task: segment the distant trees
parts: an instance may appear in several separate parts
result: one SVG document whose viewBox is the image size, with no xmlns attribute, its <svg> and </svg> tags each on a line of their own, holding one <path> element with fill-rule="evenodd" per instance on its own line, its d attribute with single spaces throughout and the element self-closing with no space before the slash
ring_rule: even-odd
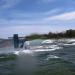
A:
<svg viewBox="0 0 75 75">
<path fill-rule="evenodd" d="M 75 37 L 75 30 L 69 29 L 71 30 L 67 30 L 66 33 L 66 37 L 71 37 L 69 38 Z"/>
<path fill-rule="evenodd" d="M 53 33 L 49 32 L 48 35 L 49 38 L 63 38 L 64 37 L 64 33 L 59 32 L 61 33 Z"/>
<path fill-rule="evenodd" d="M 41 38 L 43 36 L 38 34 L 37 34 L 33 34 L 29 36 L 24 37 L 28 40 L 31 40 Z"/>
<path fill-rule="evenodd" d="M 24 37 L 28 40 L 39 39 L 49 39 L 53 38 L 57 39 L 62 38 L 75 38 L 75 30 L 69 29 L 71 30 L 66 30 L 65 32 L 55 33 L 50 32 L 47 34 L 34 34 Z"/>
</svg>

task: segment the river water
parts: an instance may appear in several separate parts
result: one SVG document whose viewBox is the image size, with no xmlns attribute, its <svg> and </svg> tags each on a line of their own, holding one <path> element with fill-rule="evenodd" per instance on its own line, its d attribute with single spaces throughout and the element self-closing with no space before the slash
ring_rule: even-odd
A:
<svg viewBox="0 0 75 75">
<path fill-rule="evenodd" d="M 52 41 L 46 40 L 48 41 L 38 40 L 33 40 L 35 41 L 31 41 L 29 42 L 30 46 L 29 46 L 30 48 L 27 47 L 27 49 L 23 48 L 14 49 L 13 47 L 5 48 L 0 48 L 0 75 L 75 75 L 75 42 L 74 40 L 70 40 L 66 41 L 65 40 L 61 41 Z M 42 48 L 41 43 L 41 41 L 43 46 Z"/>
</svg>

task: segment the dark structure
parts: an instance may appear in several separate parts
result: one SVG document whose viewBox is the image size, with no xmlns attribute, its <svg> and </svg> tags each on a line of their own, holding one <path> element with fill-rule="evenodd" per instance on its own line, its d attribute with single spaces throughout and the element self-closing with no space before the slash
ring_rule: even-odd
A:
<svg viewBox="0 0 75 75">
<path fill-rule="evenodd" d="M 14 44 L 14 48 L 18 48 L 19 46 L 19 41 L 18 34 L 14 34 L 13 36 Z"/>
</svg>

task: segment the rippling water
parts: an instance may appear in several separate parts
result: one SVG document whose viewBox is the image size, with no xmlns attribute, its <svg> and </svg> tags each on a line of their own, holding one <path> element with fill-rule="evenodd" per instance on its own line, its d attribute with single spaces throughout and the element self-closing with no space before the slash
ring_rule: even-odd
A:
<svg viewBox="0 0 75 75">
<path fill-rule="evenodd" d="M 45 44 L 42 48 L 41 45 L 40 43 L 43 41 L 41 40 L 36 40 L 32 42 L 30 42 L 31 46 L 32 47 L 25 50 L 24 48 L 22 49 L 18 48 L 20 49 L 14 49 L 13 47 L 11 48 L 1 48 L 0 51 L 0 75 L 75 75 L 75 42 L 73 41 L 53 41 L 49 43 L 47 42 L 49 41 L 45 41 L 48 43 L 45 43 Z M 38 46 L 39 47 L 37 49 L 36 46 Z M 37 45 L 39 45 L 41 46 L 39 46 Z"/>
</svg>

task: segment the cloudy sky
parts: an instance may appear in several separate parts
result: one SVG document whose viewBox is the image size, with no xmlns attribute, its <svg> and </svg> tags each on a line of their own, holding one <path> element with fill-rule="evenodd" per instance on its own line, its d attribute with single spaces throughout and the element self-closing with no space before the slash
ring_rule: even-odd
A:
<svg viewBox="0 0 75 75">
<path fill-rule="evenodd" d="M 21 36 L 28 35 L 32 33 L 48 33 L 49 31 L 56 32 L 63 31 L 67 29 L 75 29 L 75 0 L 0 0 L 0 38 L 6 38 L 13 35 L 14 33 L 18 33 Z"/>
</svg>

